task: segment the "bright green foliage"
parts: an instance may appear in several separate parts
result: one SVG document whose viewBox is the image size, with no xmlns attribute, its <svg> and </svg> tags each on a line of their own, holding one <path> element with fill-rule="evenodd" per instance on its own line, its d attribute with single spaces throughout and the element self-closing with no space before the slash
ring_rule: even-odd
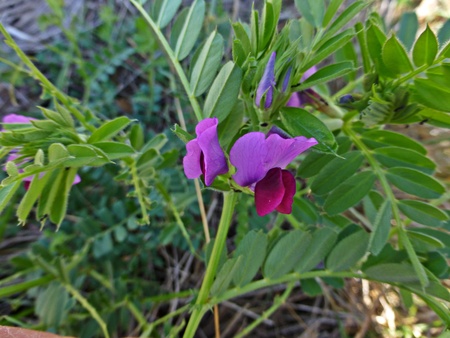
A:
<svg viewBox="0 0 450 338">
<path fill-rule="evenodd" d="M 251 282 L 261 266 L 266 255 L 267 245 L 267 239 L 266 235 L 260 232 L 251 231 L 242 240 L 234 252 L 234 257 L 242 257 L 239 267 L 235 272 L 233 276 L 233 283 L 237 286 L 243 286 Z"/>
<path fill-rule="evenodd" d="M 284 108 L 281 113 L 280 117 L 283 124 L 289 133 L 293 136 L 315 137 L 319 144 L 315 149 L 325 152 L 333 152 L 336 148 L 336 142 L 333 135 L 323 123 L 323 122 L 303 109 L 295 108 Z"/>
<path fill-rule="evenodd" d="M 389 200 L 385 200 L 380 207 L 374 218 L 372 222 L 373 226 L 372 232 L 370 237 L 369 246 L 369 250 L 372 254 L 377 255 L 380 253 L 387 242 L 389 238 L 390 229 L 391 229 L 392 207 Z"/>
<path fill-rule="evenodd" d="M 354 175 L 361 166 L 364 159 L 362 155 L 359 151 L 352 151 L 342 155 L 342 157 L 336 157 L 324 166 L 316 177 L 311 185 L 311 189 L 315 194 L 320 195 L 327 194 L 350 177 Z"/>
<path fill-rule="evenodd" d="M 322 294 L 322 282 L 332 287 L 343 287 L 345 278 L 364 278 L 394 285 L 406 295 L 415 294 L 440 316 L 441 324 L 450 325 L 450 318 L 444 302 L 450 300 L 449 292 L 440 282 L 449 276 L 448 259 L 450 253 L 449 212 L 441 207 L 448 201 L 447 186 L 434 176 L 439 165 L 426 152 L 438 139 L 425 142 L 408 137 L 398 125 L 392 132 L 390 124 L 415 126 L 419 123 L 450 129 L 450 67 L 449 22 L 436 34 L 427 26 L 416 39 L 418 25 L 415 13 L 402 14 L 398 28 L 388 27 L 379 14 L 370 12 L 364 22 L 354 23 L 354 17 L 370 6 L 371 1 L 353 1 L 347 6 L 343 0 L 295 0 L 301 18 L 279 22 L 283 1 L 265 0 L 260 12 L 253 8 L 247 21 L 229 23 L 220 3 L 197 0 L 181 9 L 182 0 L 158 0 L 150 2 L 130 0 L 142 17 L 119 18 L 109 6 L 101 7 L 99 27 L 68 30 L 64 24 L 63 2 L 49 1 L 52 12 L 41 20 L 62 28 L 65 39 L 35 56 L 40 72 L 4 29 L 0 30 L 18 57 L 12 62 L 0 59 L 9 71 L 0 70 L 14 87 L 24 84 L 30 74 L 43 88 L 41 105 L 30 123 L 4 124 L 0 136 L 0 156 L 5 163 L 0 189 L 0 237 L 17 235 L 20 230 L 8 224 L 53 223 L 60 232 L 47 231 L 25 255 L 13 257 L 0 282 L 0 293 L 8 304 L 34 304 L 38 328 L 82 337 L 136 335 L 193 337 L 204 313 L 218 303 L 278 284 L 286 284 L 285 291 L 259 319 L 245 329 L 249 331 L 282 304 L 297 285 L 308 295 Z M 253 186 L 241 187 L 232 179 L 236 169 L 228 162 L 230 172 L 218 176 L 209 188 L 199 178 L 199 191 L 186 178 L 181 167 L 184 145 L 195 138 L 195 123 L 207 117 L 218 117 L 218 139 L 227 159 L 236 140 L 249 132 L 280 133 L 285 138 L 302 136 L 316 139 L 319 143 L 285 168 L 296 175 L 297 188 L 290 215 L 276 212 L 261 218 L 255 214 Z M 272 52 L 276 55 L 270 87 L 273 102 L 261 108 L 254 99 Z M 202 195 L 212 240 L 206 245 L 198 194 Z M 169 306 L 174 311 L 152 323 L 146 321 Z M 13 312 L 14 320 L 28 322 L 28 314 Z M 285 106 L 295 96 L 301 101 L 296 107 Z M 71 186 L 77 173 L 83 180 L 78 186 Z M 13 160 L 5 160 L 10 152 L 19 156 Z M 32 180 L 26 190 L 21 188 L 25 180 Z M 192 282 L 204 278 L 199 288 Z M 223 193 L 226 207 L 220 208 Z M 206 272 L 197 270 L 206 263 Z M 314 66 L 317 71 L 304 76 Z"/>
<path fill-rule="evenodd" d="M 236 66 L 233 62 L 230 61 L 223 66 L 213 83 L 206 99 L 203 111 L 206 118 L 207 117 L 217 117 L 221 121 L 225 120 L 237 101 L 239 92 L 239 84 L 242 77 L 242 73 L 240 68 Z"/>
<path fill-rule="evenodd" d="M 369 235 L 363 230 L 357 230 L 339 241 L 330 252 L 326 261 L 326 267 L 333 271 L 342 271 L 354 266 L 364 255 L 367 249 L 369 241 Z"/>
<path fill-rule="evenodd" d="M 191 75 L 190 84 L 193 94 L 196 96 L 203 94 L 208 88 L 212 82 L 220 65 L 224 50 L 223 45 L 223 39 L 221 35 L 214 31 L 205 42 L 195 63 Z"/>
<path fill-rule="evenodd" d="M 382 48 L 382 59 L 387 68 L 392 75 L 407 73 L 413 69 L 409 58 L 405 49 L 398 40 L 396 36 L 392 35 L 384 44 Z"/>
<path fill-rule="evenodd" d="M 425 64 L 430 66 L 434 61 L 436 57 L 438 50 L 438 42 L 436 37 L 428 25 L 419 37 L 414 45 L 413 52 L 413 56 L 414 64 L 419 67 Z"/>
<path fill-rule="evenodd" d="M 301 260 L 303 255 L 306 251 L 309 243 L 311 240 L 311 235 L 305 231 L 299 230 L 294 230 L 279 239 L 278 240 L 268 254 L 264 264 L 263 271 L 265 278 L 272 279 L 278 278 L 292 271 Z"/>
</svg>

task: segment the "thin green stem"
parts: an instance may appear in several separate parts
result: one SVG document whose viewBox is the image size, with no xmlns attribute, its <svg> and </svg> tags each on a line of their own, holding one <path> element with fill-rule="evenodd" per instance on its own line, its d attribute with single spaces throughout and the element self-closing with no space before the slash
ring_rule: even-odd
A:
<svg viewBox="0 0 450 338">
<path fill-rule="evenodd" d="M 197 298 L 194 308 L 184 335 L 185 338 L 189 338 L 193 337 L 199 324 L 201 319 L 210 306 L 208 303 L 209 293 L 215 277 L 219 263 L 220 258 L 226 242 L 228 232 L 231 222 L 237 197 L 237 194 L 233 192 L 224 193 L 224 203 L 221 218 L 219 223 L 218 230 L 215 240 L 210 259 L 209 260 L 204 279 Z"/>
<path fill-rule="evenodd" d="M 413 78 L 417 75 L 428 69 L 431 66 L 426 64 L 418 68 L 404 76 L 396 80 L 395 83 L 397 86 Z"/>
<path fill-rule="evenodd" d="M 102 331 L 105 338 L 110 338 L 107 328 L 106 324 L 101 317 L 97 311 L 87 300 L 87 299 L 82 296 L 71 284 L 66 283 L 64 284 L 63 284 L 67 291 L 79 302 L 90 314 L 94 320 L 96 320 L 100 327 Z"/>
<path fill-rule="evenodd" d="M 178 59 L 177 59 L 173 50 L 170 46 L 169 43 L 163 34 L 159 27 L 148 14 L 144 8 L 135 0 L 130 0 L 130 1 L 142 15 L 149 25 L 153 34 L 170 61 L 170 62 L 179 78 L 187 95 L 196 117 L 198 121 L 202 120 L 203 116 L 202 111 L 196 98 L 192 93 L 189 82 L 185 73 Z"/>
<path fill-rule="evenodd" d="M 220 294 L 220 296 L 214 297 L 208 302 L 211 306 L 249 293 L 261 289 L 285 283 L 296 282 L 303 279 L 309 279 L 319 277 L 355 278 L 367 278 L 366 276 L 360 273 L 348 272 L 334 272 L 326 270 L 319 270 L 303 273 L 290 273 L 279 278 L 271 279 L 265 278 L 248 284 L 242 287 L 236 287 L 228 290 Z"/>
<path fill-rule="evenodd" d="M 140 180 L 135 161 L 133 161 L 130 166 L 132 178 L 132 181 L 135 188 L 136 195 L 137 195 L 142 214 L 142 221 L 146 224 L 150 224 L 150 220 L 147 211 L 145 198 L 146 198 L 143 193 L 140 186 Z"/>
<path fill-rule="evenodd" d="M 196 251 L 190 238 L 183 221 L 171 198 L 171 196 L 167 191 L 163 184 L 160 182 L 156 184 L 157 189 L 158 189 L 172 212 L 178 226 L 189 247 L 190 250 L 193 255 L 196 255 Z"/>
<path fill-rule="evenodd" d="M 33 63 L 29 58 L 20 48 L 1 23 L 0 24 L 0 32 L 4 35 L 6 39 L 6 43 L 11 47 L 30 70 L 30 74 L 39 81 L 40 81 L 43 87 L 45 88 L 61 102 L 74 116 L 86 129 L 92 132 L 96 130 L 94 126 L 89 124 L 86 120 L 84 115 L 79 111 L 73 107 L 71 100 L 48 80 Z"/>
<path fill-rule="evenodd" d="M 170 313 L 147 325 L 147 330 L 143 331 L 139 338 L 142 338 L 149 337 L 151 333 L 156 326 L 166 322 L 167 320 L 176 316 L 186 311 L 190 307 L 190 303 Z"/>
<path fill-rule="evenodd" d="M 366 158 L 375 174 L 378 178 L 387 198 L 391 203 L 393 215 L 397 226 L 397 232 L 399 236 L 399 242 L 405 248 L 422 286 L 426 286 L 429 282 L 425 271 L 409 239 L 406 234 L 400 214 L 400 213 L 395 196 L 388 181 L 384 172 L 374 157 L 371 152 L 361 140 L 359 136 L 354 132 L 349 124 L 344 124 L 343 130 L 350 138 L 357 147 L 359 148 Z"/>
<path fill-rule="evenodd" d="M 235 338 L 241 338 L 247 335 L 248 334 L 265 320 L 269 318 L 274 312 L 286 302 L 286 300 L 292 291 L 296 283 L 292 282 L 291 282 L 281 296 L 277 296 L 274 300 L 274 302 L 272 306 L 268 309 L 257 319 L 237 335 L 236 334 Z"/>
<path fill-rule="evenodd" d="M 141 312 L 136 306 L 135 304 L 128 299 L 127 300 L 126 298 L 125 303 L 126 306 L 133 315 L 138 322 L 139 326 L 139 328 L 144 328 L 144 330 L 148 328 L 148 326 L 149 326 L 145 317 Z"/>
</svg>

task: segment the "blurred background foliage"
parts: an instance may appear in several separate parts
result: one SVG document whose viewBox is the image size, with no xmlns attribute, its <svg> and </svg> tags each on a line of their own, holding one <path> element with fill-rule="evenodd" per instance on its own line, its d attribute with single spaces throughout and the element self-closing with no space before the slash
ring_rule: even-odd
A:
<svg viewBox="0 0 450 338">
<path fill-rule="evenodd" d="M 179 92 L 164 55 L 154 40 L 145 22 L 127 1 L 100 0 L 70 1 L 57 0 L 35 1 L 1 0 L 0 19 L 36 64 L 56 86 L 79 100 L 98 116 L 110 119 L 124 115 L 137 120 L 143 126 L 145 142 L 161 133 L 166 136 L 155 139 L 170 160 L 165 170 L 155 173 L 151 182 L 151 226 L 139 225 L 139 205 L 132 199 L 126 199 L 129 189 L 114 179 L 121 171 L 115 166 L 81 169 L 82 183 L 73 187 L 66 218 L 58 232 L 48 224 L 41 232 L 39 223 L 31 221 L 24 227 L 16 226 L 14 202 L 0 216 L 0 324 L 29 328 L 86 338 L 101 336 L 101 330 L 87 307 L 81 305 L 85 300 L 106 322 L 112 337 L 131 336 L 146 332 L 147 336 L 160 337 L 174 335 L 187 316 L 184 306 L 190 301 L 190 289 L 199 287 L 203 269 L 202 257 L 197 256 L 204 239 L 193 187 L 175 165 L 181 157 L 183 145 L 170 130 L 176 120 L 177 109 L 188 106 L 183 93 Z M 305 337 L 372 337 L 381 336 L 404 337 L 438 336 L 443 323 L 424 303 L 415 298 L 401 300 L 401 295 L 388 285 L 375 284 L 368 287 L 369 282 L 352 280 L 345 283 L 330 279 L 322 287 L 302 281 L 302 289 L 292 294 L 286 305 L 253 333 L 260 337 L 300 336 Z M 17 70 L 22 64 L 6 46 L 0 44 L 0 115 L 15 113 L 39 117 L 38 105 L 45 107 L 50 103 L 34 80 Z M 419 26 L 430 23 L 432 28 L 449 27 L 450 6 L 448 2 L 436 0 L 378 0 L 375 5 L 388 26 L 398 28 L 402 21 L 407 22 L 410 10 L 416 10 Z M 274 294 L 281 290 L 274 288 L 243 296 L 233 302 L 225 302 L 221 308 L 223 337 L 231 337 L 237 328 L 251 321 L 271 303 Z M 201 42 L 215 26 L 226 41 L 230 41 L 230 19 L 249 18 L 251 1 L 211 0 L 209 4 Z M 438 171 L 445 182 L 449 180 L 449 132 L 435 127 L 414 125 L 403 132 L 423 141 L 440 167 Z M 274 218 L 256 216 L 251 198 L 244 196 L 237 207 L 236 227 L 231 230 L 229 247 L 235 247 L 249 230 L 268 228 L 274 225 Z M 206 189 L 204 196 L 210 224 L 217 224 L 221 195 Z M 283 1 L 282 21 L 297 15 L 292 1 Z M 198 336 L 212 337 L 213 327 L 209 317 Z M 184 234 L 180 222 L 187 227 L 189 238 Z M 193 129 L 194 120 L 189 120 L 189 130 Z M 228 42 L 225 55 L 231 55 Z M 262 1 L 256 1 L 255 6 L 260 8 Z M 341 85 L 336 80 L 334 90 Z M 181 216 L 177 210 L 186 210 Z M 449 231 L 450 223 L 443 226 Z"/>
</svg>

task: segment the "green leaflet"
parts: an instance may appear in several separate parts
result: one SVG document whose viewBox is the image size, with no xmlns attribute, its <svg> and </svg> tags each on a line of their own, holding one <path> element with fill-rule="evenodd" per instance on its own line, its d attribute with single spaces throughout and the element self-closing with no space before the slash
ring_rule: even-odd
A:
<svg viewBox="0 0 450 338">
<path fill-rule="evenodd" d="M 241 257 L 240 265 L 236 269 L 234 273 L 233 280 L 234 284 L 239 287 L 246 285 L 253 279 L 261 266 L 265 258 L 268 242 L 267 237 L 264 233 L 260 232 L 251 231 L 242 239 L 234 253 L 234 257 Z"/>
<path fill-rule="evenodd" d="M 388 169 L 386 176 L 388 180 L 398 188 L 407 193 L 420 197 L 429 199 L 438 198 L 445 192 L 445 188 L 439 181 L 428 175 L 416 170 L 407 168 L 396 167 Z"/>
<path fill-rule="evenodd" d="M 370 236 L 369 247 L 369 251 L 374 255 L 378 255 L 381 251 L 387 242 L 389 238 L 389 234 L 391 227 L 392 208 L 391 204 L 389 200 L 385 200 L 375 217 L 373 223 L 373 227 L 372 232 Z"/>
<path fill-rule="evenodd" d="M 382 50 L 382 59 L 384 63 L 392 75 L 406 73 L 412 71 L 413 69 L 411 62 L 404 47 L 401 44 L 394 34 L 383 44 Z"/>
<path fill-rule="evenodd" d="M 346 270 L 354 266 L 365 254 L 368 246 L 369 240 L 369 235 L 365 231 L 360 229 L 348 236 L 343 239 L 336 244 L 328 256 L 326 263 L 326 267 L 332 271 L 341 271 Z"/>
<path fill-rule="evenodd" d="M 414 45 L 413 51 L 412 53 L 415 66 L 419 67 L 425 64 L 427 65 L 431 65 L 435 59 L 438 52 L 438 43 L 437 38 L 429 27 L 428 24 L 426 28 L 419 37 Z"/>
<path fill-rule="evenodd" d="M 108 140 L 115 136 L 128 126 L 132 121 L 125 116 L 121 116 L 104 124 L 94 132 L 92 134 L 88 139 L 88 143 L 92 143 L 104 141 Z"/>
<path fill-rule="evenodd" d="M 224 52 L 224 42 L 222 36 L 215 31 L 214 31 L 205 42 L 195 63 L 192 72 L 190 80 L 190 86 L 193 96 L 199 96 L 202 94 L 208 89 L 212 82 L 220 65 L 221 60 Z"/>
<path fill-rule="evenodd" d="M 421 201 L 413 200 L 405 200 L 407 199 L 399 201 L 399 208 L 408 218 L 421 224 L 439 227 L 443 221 L 448 220 L 447 214 L 438 208 L 430 204 Z"/>
<path fill-rule="evenodd" d="M 353 176 L 340 185 L 329 194 L 325 202 L 324 207 L 325 211 L 330 215 L 335 215 L 340 213 L 355 205 L 371 190 L 376 178 L 374 174 L 370 171 L 364 171 Z"/>
<path fill-rule="evenodd" d="M 334 153 L 337 147 L 336 141 L 333 134 L 329 130 L 323 123 L 323 122 L 313 115 L 305 110 L 300 108 L 282 108 L 280 115 L 282 123 L 288 132 L 293 136 L 298 136 L 313 137 L 320 143 L 313 148 L 323 152 Z"/>
<path fill-rule="evenodd" d="M 175 21 L 170 39 L 172 47 L 173 47 L 175 56 L 180 61 L 187 57 L 194 46 L 200 33 L 203 23 L 205 12 L 205 5 L 204 0 L 195 0 L 193 4 L 188 8 L 187 8 L 180 13 Z"/>
<path fill-rule="evenodd" d="M 242 75 L 241 69 L 231 61 L 223 66 L 213 83 L 209 92 L 204 105 L 204 113 L 205 117 L 217 117 L 221 123 L 228 115 L 237 101 L 239 92 Z"/>
<path fill-rule="evenodd" d="M 291 272 L 301 260 L 311 240 L 311 235 L 303 230 L 293 230 L 279 240 L 270 251 L 264 263 L 263 272 L 265 278 L 274 279 L 282 276 L 287 273 Z"/>
<path fill-rule="evenodd" d="M 152 16 L 155 20 L 157 25 L 162 29 L 172 20 L 181 4 L 182 0 L 155 0 L 152 10 Z"/>
<path fill-rule="evenodd" d="M 316 177 L 311 185 L 311 189 L 315 194 L 322 195 L 327 194 L 354 174 L 355 174 L 362 164 L 364 159 L 363 155 L 358 151 L 352 151 L 342 155 L 342 157 L 336 157 L 324 166 Z"/>
</svg>

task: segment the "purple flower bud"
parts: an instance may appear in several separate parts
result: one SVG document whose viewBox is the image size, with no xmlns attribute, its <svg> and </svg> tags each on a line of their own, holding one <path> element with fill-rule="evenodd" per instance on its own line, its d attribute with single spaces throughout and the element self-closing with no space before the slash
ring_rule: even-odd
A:
<svg viewBox="0 0 450 338">
<path fill-rule="evenodd" d="M 24 124 L 31 123 L 32 120 L 36 120 L 34 118 L 28 117 L 22 115 L 14 114 L 7 114 L 2 119 L 2 123 L 11 124 L 15 123 Z M 7 161 L 12 161 L 16 160 L 19 156 L 17 154 L 17 149 L 13 149 L 8 156 Z M 30 184 L 34 176 L 28 176 L 23 179 L 24 185 L 26 190 L 28 190 Z M 79 175 L 76 175 L 72 184 L 73 185 L 80 183 L 81 179 Z M 20 164 L 26 163 L 29 159 L 25 158 Z M 40 177 L 41 177 L 45 174 L 41 172 Z M 23 170 L 19 168 L 19 172 L 23 172 Z"/>
<path fill-rule="evenodd" d="M 274 51 L 271 55 L 264 71 L 264 73 L 258 86 L 256 93 L 255 102 L 256 106 L 261 107 L 261 100 L 265 93 L 265 97 L 264 108 L 266 109 L 270 107 L 272 103 L 273 97 L 273 91 L 275 84 L 276 86 L 275 79 L 275 75 L 274 70 L 275 66 L 276 54 Z"/>
<path fill-rule="evenodd" d="M 289 67 L 287 71 L 283 82 L 282 91 L 283 93 L 286 92 L 287 88 L 289 84 L 291 74 L 292 70 L 292 67 Z"/>
<path fill-rule="evenodd" d="M 29 122 L 36 119 L 28 117 L 22 115 L 14 114 L 7 114 L 9 115 L 5 115 L 2 119 L 2 123 L 7 124 L 13 124 L 15 123 L 20 124 L 24 124 L 31 123 Z M 0 131 L 4 131 L 3 127 Z"/>
<path fill-rule="evenodd" d="M 301 153 L 318 143 L 314 138 L 307 139 L 306 137 L 300 136 L 293 138 L 284 138 L 276 133 L 272 133 L 267 138 L 262 132 L 250 132 L 237 140 L 230 152 L 230 162 L 236 167 L 237 171 L 233 178 L 238 184 L 245 187 L 249 187 L 255 191 L 255 202 L 258 215 L 263 216 L 275 210 L 284 213 L 290 213 L 292 209 L 292 203 L 296 185 L 294 177 L 289 171 L 285 170 L 286 166 L 296 158 Z"/>
<path fill-rule="evenodd" d="M 307 95 L 302 91 L 300 92 L 293 92 L 291 96 L 286 104 L 287 107 L 303 107 L 305 104 L 310 103 L 311 100 L 308 95 Z M 302 76 L 301 81 L 305 80 L 315 73 L 317 70 L 316 66 L 313 66 L 305 72 Z"/>
<path fill-rule="evenodd" d="M 186 144 L 187 153 L 183 160 L 184 171 L 187 178 L 192 179 L 200 177 L 203 173 L 206 186 L 210 186 L 217 176 L 228 172 L 228 165 L 223 151 L 220 146 L 217 132 L 218 118 L 208 118 L 199 122 L 196 128 L 196 132 L 197 138 L 192 140 Z"/>
</svg>

